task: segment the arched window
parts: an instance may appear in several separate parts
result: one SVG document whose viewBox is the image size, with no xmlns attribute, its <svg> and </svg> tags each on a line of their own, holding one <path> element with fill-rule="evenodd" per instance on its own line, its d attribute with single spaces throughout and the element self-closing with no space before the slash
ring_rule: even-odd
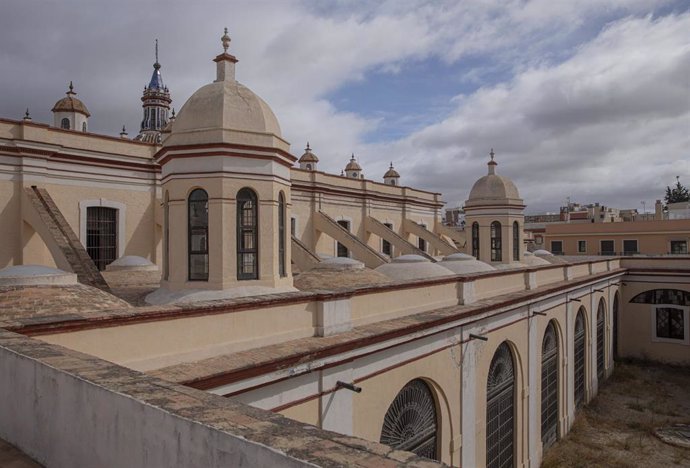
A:
<svg viewBox="0 0 690 468">
<path fill-rule="evenodd" d="M 501 229 L 501 223 L 497 221 L 493 221 L 490 226 L 491 252 L 491 262 L 502 262 L 502 252 Z"/>
<path fill-rule="evenodd" d="M 306 169 L 308 170 L 312 170 L 312 165 L 308 163 L 307 165 L 306 163 Z"/>
<path fill-rule="evenodd" d="M 574 398 L 576 407 L 580 407 L 584 403 L 585 397 L 585 334 L 586 336 L 584 313 L 584 308 L 580 307 L 575 320 L 574 347 Z"/>
<path fill-rule="evenodd" d="M 278 215 L 279 233 L 279 273 L 281 277 L 287 276 L 286 269 L 286 207 L 285 198 L 282 191 L 279 195 L 279 211 Z"/>
<path fill-rule="evenodd" d="M 395 186 L 396 185 L 396 181 L 393 179 L 390 181 L 391 185 Z"/>
<path fill-rule="evenodd" d="M 434 398 L 428 385 L 420 379 L 415 379 L 406 384 L 389 407 L 384 418 L 380 442 L 399 450 L 410 451 L 420 456 L 439 461 L 437 446 L 438 420 Z"/>
<path fill-rule="evenodd" d="M 247 188 L 242 188 L 237 195 L 237 276 L 238 280 L 247 280 L 258 279 L 258 201 L 255 192 Z"/>
<path fill-rule="evenodd" d="M 71 125 L 70 124 L 70 120 L 67 118 L 62 118 L 61 121 L 60 127 L 63 129 L 70 129 Z"/>
<path fill-rule="evenodd" d="M 558 409 L 559 405 L 558 392 L 558 378 L 559 374 L 558 363 L 558 341 L 555 327 L 553 321 L 550 321 L 545 332 L 542 345 L 542 363 L 541 386 L 541 417 L 542 443 L 545 449 L 558 439 Z"/>
<path fill-rule="evenodd" d="M 597 375 L 600 384 L 604 377 L 605 367 L 605 303 L 602 297 L 599 302 L 597 313 L 597 322 L 596 331 L 597 335 L 596 339 L 597 361 Z"/>
<path fill-rule="evenodd" d="M 503 342 L 496 351 L 491 362 L 487 381 L 486 434 L 486 467 L 491 468 L 512 468 L 514 456 L 514 404 L 515 374 L 512 354 L 507 343 Z"/>
<path fill-rule="evenodd" d="M 169 192 L 167 191 L 165 192 L 164 203 L 163 221 L 164 225 L 164 241 L 163 270 L 163 279 L 168 281 L 169 275 L 169 232 Z"/>
<path fill-rule="evenodd" d="M 513 261 L 520 261 L 520 231 L 519 224 L 516 220 L 513 224 Z"/>
<path fill-rule="evenodd" d="M 472 254 L 475 258 L 479 259 L 480 244 L 479 235 L 479 225 L 476 221 L 472 225 Z"/>
<path fill-rule="evenodd" d="M 86 122 L 83 122 L 82 125 L 82 132 L 86 132 L 87 128 Z"/>
<path fill-rule="evenodd" d="M 190 194 L 188 200 L 188 278 L 192 281 L 207 281 L 209 273 L 208 225 L 208 195 L 206 191 L 202 189 L 195 189 Z"/>
<path fill-rule="evenodd" d="M 619 301 L 618 292 L 615 292 L 612 310 L 613 332 L 612 330 L 613 348 L 613 355 L 614 359 L 618 359 L 618 351 L 617 346 L 618 338 L 618 317 Z"/>
</svg>

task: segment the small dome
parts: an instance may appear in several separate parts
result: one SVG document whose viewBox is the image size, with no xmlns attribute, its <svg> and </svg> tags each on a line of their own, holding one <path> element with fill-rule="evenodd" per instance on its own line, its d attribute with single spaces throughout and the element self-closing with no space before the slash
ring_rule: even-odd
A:
<svg viewBox="0 0 690 468">
<path fill-rule="evenodd" d="M 543 249 L 538 249 L 540 250 L 535 250 L 533 253 L 533 255 L 538 256 L 553 256 L 553 255 L 550 251 Z"/>
<path fill-rule="evenodd" d="M 504 201 L 515 202 L 521 205 L 523 201 L 520 197 L 517 187 L 509 178 L 495 174 L 495 169 L 497 164 L 494 160 L 493 148 L 490 153 L 491 159 L 488 164 L 488 174 L 482 177 L 475 182 L 470 192 L 467 204 L 472 205 L 481 204 L 485 201 L 490 202 L 498 200 Z"/>
<path fill-rule="evenodd" d="M 309 143 L 307 143 L 307 148 L 306 146 L 305 153 L 299 158 L 298 162 L 300 163 L 313 162 L 315 163 L 319 161 L 318 157 L 313 153 L 310 147 Z"/>
<path fill-rule="evenodd" d="M 549 261 L 541 257 L 537 256 L 532 252 L 527 251 L 523 253 L 523 262 L 530 266 L 534 266 L 547 265 L 551 264 Z"/>
<path fill-rule="evenodd" d="M 446 256 L 438 264 L 457 274 L 465 274 L 488 271 L 493 271 L 496 269 L 489 264 L 480 261 L 470 255 L 463 253 L 457 253 Z"/>
<path fill-rule="evenodd" d="M 376 268 L 375 271 L 382 273 L 392 279 L 397 281 L 419 279 L 423 279 L 453 275 L 453 272 L 437 263 L 433 263 L 421 256 L 409 254 L 397 257 L 390 263 L 384 264 Z"/>
<path fill-rule="evenodd" d="M 345 167 L 345 171 L 361 171 L 362 169 L 355 159 L 354 154 L 353 154 L 350 161 L 349 162 Z"/>
<path fill-rule="evenodd" d="M 400 176 L 398 172 L 394 169 L 392 162 L 391 162 L 390 166 L 387 172 L 384 174 L 384 178 L 399 178 Z"/>
<path fill-rule="evenodd" d="M 294 286 L 302 291 L 333 290 L 345 288 L 363 287 L 372 285 L 389 283 L 392 281 L 387 276 L 379 272 L 366 268 L 363 263 L 353 259 L 340 257 L 334 257 L 321 262 L 309 270 L 297 275 L 294 279 Z"/>
<path fill-rule="evenodd" d="M 58 269 L 41 265 L 17 265 L 0 269 L 0 286 L 19 286 L 42 285 L 70 285 L 77 284 L 77 275 L 73 273 L 68 272 Z"/>
<path fill-rule="evenodd" d="M 80 99 L 76 98 L 76 94 L 73 90 L 73 85 L 71 81 L 68 89 L 67 96 L 57 101 L 53 108 L 52 107 L 52 112 L 75 112 L 80 113 L 86 116 L 86 117 L 90 117 L 90 113 L 84 104 Z"/>
<path fill-rule="evenodd" d="M 158 267 L 147 259 L 139 256 L 124 256 L 117 259 L 106 266 L 106 271 L 117 271 L 121 270 L 132 271 L 154 271 L 158 270 Z"/>
</svg>

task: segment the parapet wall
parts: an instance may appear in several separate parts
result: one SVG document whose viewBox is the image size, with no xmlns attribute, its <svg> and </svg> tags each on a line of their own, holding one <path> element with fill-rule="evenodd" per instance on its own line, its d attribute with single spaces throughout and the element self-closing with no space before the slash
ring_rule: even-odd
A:
<svg viewBox="0 0 690 468">
<path fill-rule="evenodd" d="M 15 445 L 35 460 L 49 467 L 212 467 L 245 466 L 298 467 L 329 466 L 441 466 L 382 445 L 321 430 L 271 413 L 241 405 L 211 394 L 163 381 L 89 356 L 35 340 L 0 329 L 0 422 L 0 437 Z"/>
</svg>

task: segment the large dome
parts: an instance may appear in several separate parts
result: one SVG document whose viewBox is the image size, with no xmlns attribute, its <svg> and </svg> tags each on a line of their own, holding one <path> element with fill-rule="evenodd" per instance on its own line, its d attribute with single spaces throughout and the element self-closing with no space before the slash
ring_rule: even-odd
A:
<svg viewBox="0 0 690 468">
<path fill-rule="evenodd" d="M 179 112 L 173 125 L 173 133 L 181 132 L 212 129 L 225 129 L 248 132 L 266 133 L 281 137 L 281 130 L 277 119 L 267 103 L 248 88 L 233 79 L 221 80 L 203 86 L 190 97 Z"/>
<path fill-rule="evenodd" d="M 481 199 L 520 199 L 520 195 L 516 186 L 509 178 L 494 174 L 489 174 L 478 179 L 472 187 L 469 197 L 470 200 Z"/>
</svg>

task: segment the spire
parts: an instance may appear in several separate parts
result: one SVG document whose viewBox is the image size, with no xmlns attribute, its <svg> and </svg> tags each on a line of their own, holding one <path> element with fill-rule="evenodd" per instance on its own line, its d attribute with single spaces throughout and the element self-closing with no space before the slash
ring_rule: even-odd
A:
<svg viewBox="0 0 690 468">
<path fill-rule="evenodd" d="M 155 61 L 153 65 L 154 71 L 152 75 L 151 79 L 147 87 L 150 90 L 165 90 L 165 86 L 163 82 L 161 73 L 160 72 L 161 65 L 158 58 L 158 41 L 156 38 L 155 43 Z"/>
<path fill-rule="evenodd" d="M 76 92 L 73 91 L 74 88 L 73 83 L 71 80 L 69 83 L 68 89 L 69 88 L 68 92 L 65 93 L 68 95 L 76 95 Z"/>
<path fill-rule="evenodd" d="M 27 107 L 25 114 L 23 118 L 24 121 L 32 121 L 31 117 L 30 116 L 29 110 Z"/>
<path fill-rule="evenodd" d="M 125 125 L 122 126 L 122 131 L 120 133 L 120 137 L 124 139 L 127 138 L 128 134 L 126 131 Z"/>
<path fill-rule="evenodd" d="M 161 143 L 161 131 L 169 122 L 168 113 L 172 102 L 168 88 L 164 84 L 160 70 L 158 39 L 154 40 L 154 55 L 155 61 L 153 65 L 154 70 L 148 85 L 144 87 L 143 95 L 141 99 L 143 104 L 143 119 L 141 123 L 140 132 L 134 139 L 138 141 L 143 141 L 151 143 Z"/>
<path fill-rule="evenodd" d="M 494 175 L 495 173 L 495 166 L 497 166 L 497 162 L 494 160 L 495 154 L 493 149 L 492 147 L 489 154 L 490 156 L 490 160 L 488 163 L 488 174 L 490 175 Z"/>
<path fill-rule="evenodd" d="M 174 120 L 173 121 L 176 119 L 176 115 L 174 107 L 172 110 L 172 114 L 170 118 L 170 120 Z"/>
<path fill-rule="evenodd" d="M 154 68 L 159 70 L 160 66 L 158 58 L 158 39 L 155 39 L 155 59 Z"/>
<path fill-rule="evenodd" d="M 228 30 L 227 26 L 224 30 L 224 34 L 221 38 L 221 41 L 223 49 L 223 53 L 215 57 L 213 61 L 217 63 L 217 75 L 216 82 L 223 81 L 235 81 L 235 65 L 238 61 L 237 58 L 227 52 L 230 44 L 231 40 L 228 34 Z"/>
</svg>

